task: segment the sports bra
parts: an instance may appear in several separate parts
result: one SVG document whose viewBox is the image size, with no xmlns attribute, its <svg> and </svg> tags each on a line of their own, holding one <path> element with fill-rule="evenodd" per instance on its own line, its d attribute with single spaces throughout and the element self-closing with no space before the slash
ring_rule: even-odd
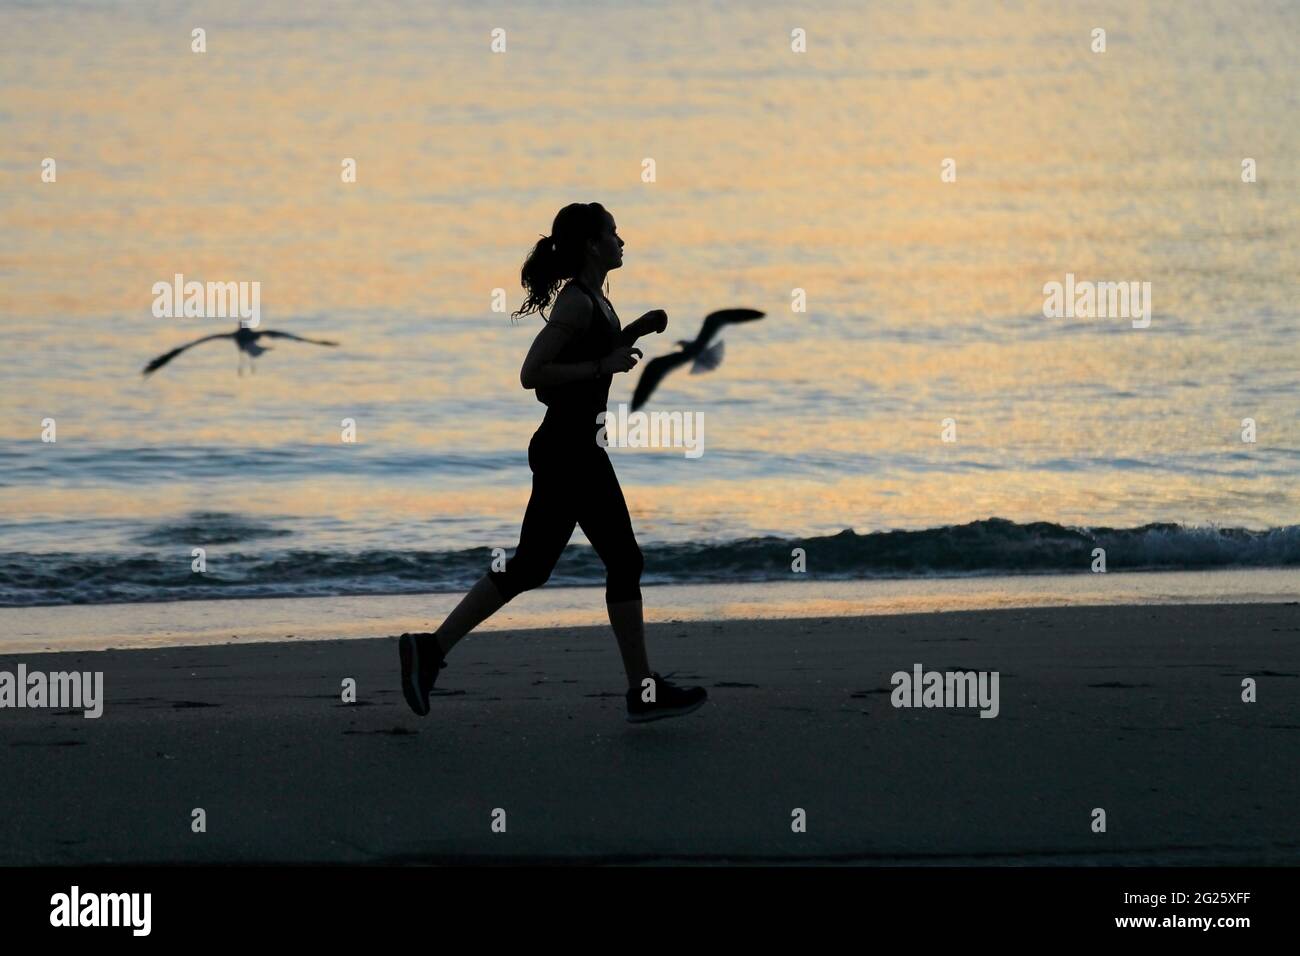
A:
<svg viewBox="0 0 1300 956">
<path fill-rule="evenodd" d="M 558 418 L 575 425 L 589 425 L 593 430 L 597 428 L 596 415 L 607 410 L 608 395 L 613 373 L 562 384 L 535 388 L 536 398 L 548 407 L 546 418 L 554 421 Z M 615 348 L 621 323 L 616 327 L 609 320 L 594 293 L 578 278 L 571 280 L 592 299 L 593 314 L 587 328 L 569 340 L 554 359 L 556 364 L 566 364 L 596 361 L 607 355 Z M 617 323 L 617 315 L 609 303 L 609 309 Z"/>
</svg>

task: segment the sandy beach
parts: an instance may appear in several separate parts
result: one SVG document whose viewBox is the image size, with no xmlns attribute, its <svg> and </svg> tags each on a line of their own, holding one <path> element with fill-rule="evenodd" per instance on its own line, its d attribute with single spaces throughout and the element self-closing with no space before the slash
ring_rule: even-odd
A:
<svg viewBox="0 0 1300 956">
<path fill-rule="evenodd" d="M 373 639 L 0 656 L 0 671 L 103 671 L 105 701 L 98 720 L 74 710 L 0 709 L 6 770 L 0 801 L 0 864 L 276 862 L 408 863 L 500 860 L 642 862 L 1293 864 L 1300 862 L 1300 606 L 1293 604 L 1083 607 L 784 620 L 651 623 L 648 638 L 654 667 L 709 690 L 711 703 L 691 717 L 642 726 L 624 723 L 622 669 L 608 628 L 502 631 L 472 635 L 454 651 L 425 720 L 408 712 L 397 686 L 395 640 Z M 890 675 L 918 664 L 927 670 L 999 672 L 998 717 L 982 720 L 976 708 L 895 708 Z M 1257 702 L 1242 702 L 1242 680 L 1255 679 Z M 1093 832 L 1093 808 L 1106 810 L 1106 833 Z M 194 809 L 206 811 L 206 833 L 190 829 Z M 340 700 L 347 678 L 356 681 L 356 703 Z M 806 812 L 806 832 L 791 831 L 796 807 Z M 505 833 L 492 830 L 497 809 L 504 810 Z"/>
</svg>

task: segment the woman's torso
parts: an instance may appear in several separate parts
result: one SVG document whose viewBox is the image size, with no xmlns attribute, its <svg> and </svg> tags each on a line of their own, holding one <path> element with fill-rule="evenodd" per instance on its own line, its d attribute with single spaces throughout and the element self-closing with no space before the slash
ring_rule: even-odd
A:
<svg viewBox="0 0 1300 956">
<path fill-rule="evenodd" d="M 555 386 L 538 387 L 535 391 L 537 399 L 548 407 L 543 424 L 595 431 L 599 426 L 595 417 L 606 410 L 612 373 Z M 614 349 L 621 326 L 611 304 L 602 296 L 594 292 L 577 278 L 570 283 L 592 300 L 593 311 L 587 328 L 569 340 L 553 361 L 559 364 L 567 364 L 598 361 Z"/>
</svg>

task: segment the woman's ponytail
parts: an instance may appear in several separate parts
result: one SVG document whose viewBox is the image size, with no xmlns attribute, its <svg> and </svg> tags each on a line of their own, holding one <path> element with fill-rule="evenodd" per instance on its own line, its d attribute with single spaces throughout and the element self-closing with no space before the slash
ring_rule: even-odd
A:
<svg viewBox="0 0 1300 956">
<path fill-rule="evenodd" d="M 536 311 L 546 320 L 545 310 L 549 308 L 563 280 L 577 277 L 585 261 L 587 241 L 599 238 L 604 225 L 605 209 L 598 203 L 575 203 L 564 207 L 555 217 L 551 235 L 541 237 L 530 252 L 521 269 L 521 284 L 527 294 L 519 310 L 511 314 L 513 320 Z"/>
</svg>

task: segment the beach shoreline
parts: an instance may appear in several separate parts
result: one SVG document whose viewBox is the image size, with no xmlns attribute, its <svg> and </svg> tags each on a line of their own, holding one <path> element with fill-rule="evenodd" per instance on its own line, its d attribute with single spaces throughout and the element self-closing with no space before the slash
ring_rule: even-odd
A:
<svg viewBox="0 0 1300 956">
<path fill-rule="evenodd" d="M 643 585 L 646 619 L 653 623 L 761 620 L 1051 607 L 1196 604 L 1285 603 L 1300 600 L 1300 571 L 1288 568 L 1197 570 L 1193 571 L 944 576 L 826 581 L 794 574 L 788 582 Z M 461 597 L 462 591 L 379 595 L 243 598 L 166 602 L 0 607 L 0 654 L 378 638 L 403 632 L 434 630 Z M 485 631 L 604 626 L 604 588 L 551 585 L 522 594 L 479 627 Z"/>
<path fill-rule="evenodd" d="M 875 616 L 661 622 L 647 625 L 651 663 L 675 681 L 706 686 L 711 702 L 693 716 L 643 727 L 624 723 L 622 666 L 607 627 L 496 631 L 471 635 L 452 653 L 424 720 L 409 713 L 397 685 L 395 640 L 361 639 L 0 656 L 0 670 L 102 672 L 103 716 L 90 720 L 74 709 L 0 709 L 11 773 L 0 795 L 0 865 L 128 863 L 750 862 L 991 865 L 1294 865 L 1300 862 L 1300 829 L 1292 812 L 1300 800 L 1300 605 L 1275 603 L 1032 608 Z M 891 674 L 914 668 L 998 672 L 1001 699 L 996 719 L 982 719 L 974 707 L 904 708 L 892 706 Z M 1106 810 L 1107 832 L 1093 832 L 1097 808 Z M 1255 681 L 1255 702 L 1241 699 L 1246 679 Z M 504 811 L 505 833 L 492 830 L 495 811 Z M 344 701 L 348 681 L 355 681 L 355 702 Z M 191 829 L 201 808 L 207 831 Z M 807 830 L 791 825 L 802 809 Z"/>
</svg>

